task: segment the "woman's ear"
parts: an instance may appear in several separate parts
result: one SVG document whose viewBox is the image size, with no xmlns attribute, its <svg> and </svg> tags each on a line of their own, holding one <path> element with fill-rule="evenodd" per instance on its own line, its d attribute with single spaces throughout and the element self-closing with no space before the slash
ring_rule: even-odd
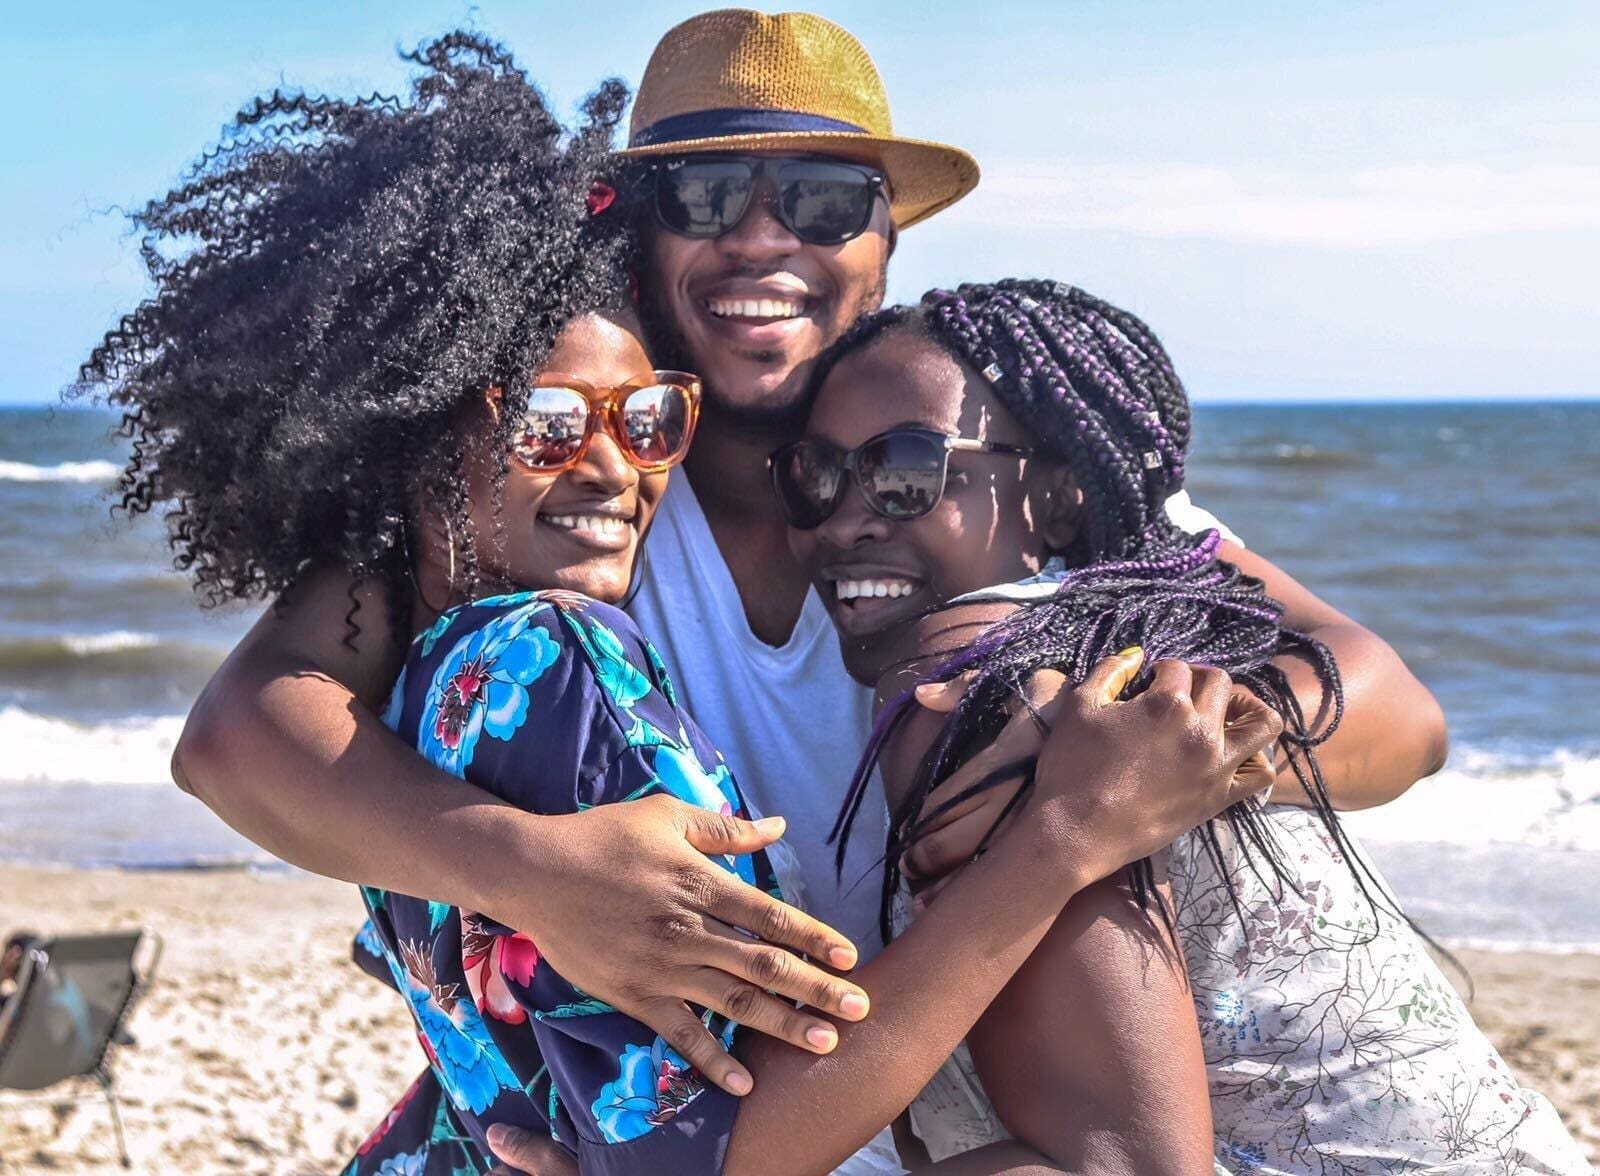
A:
<svg viewBox="0 0 1600 1176">
<path fill-rule="evenodd" d="M 1052 551 L 1063 552 L 1071 546 L 1079 532 L 1082 518 L 1083 494 L 1066 465 L 1058 465 L 1048 469 L 1043 504 L 1039 514 L 1038 533 Z"/>
<path fill-rule="evenodd" d="M 500 409 L 504 394 L 500 387 L 490 385 L 485 394 L 485 401 L 495 425 L 500 424 Z"/>
</svg>

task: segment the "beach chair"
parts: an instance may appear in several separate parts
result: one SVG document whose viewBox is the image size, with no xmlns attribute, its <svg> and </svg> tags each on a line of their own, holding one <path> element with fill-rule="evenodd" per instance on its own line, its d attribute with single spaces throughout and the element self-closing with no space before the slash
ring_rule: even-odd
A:
<svg viewBox="0 0 1600 1176">
<path fill-rule="evenodd" d="M 38 1091 L 72 1079 L 94 1078 L 107 1098 L 122 1166 L 131 1167 L 109 1061 L 112 1046 L 132 1042 L 122 1025 L 154 974 L 162 948 L 161 938 L 152 930 L 44 937 L 31 944 L 17 978 L 17 990 L 0 1010 L 0 1091 Z"/>
</svg>

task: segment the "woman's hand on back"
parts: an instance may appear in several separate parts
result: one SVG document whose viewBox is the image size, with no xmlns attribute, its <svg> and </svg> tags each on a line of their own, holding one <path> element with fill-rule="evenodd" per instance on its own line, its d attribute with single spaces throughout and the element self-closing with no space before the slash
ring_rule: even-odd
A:
<svg viewBox="0 0 1600 1176">
<path fill-rule="evenodd" d="M 1044 672 L 1030 684 L 1030 700 L 1042 723 L 1030 713 L 1018 714 L 999 736 L 934 791 L 923 806 L 927 813 L 1002 767 L 1036 761 L 1034 793 L 1016 817 L 1030 813 L 1043 822 L 1049 838 L 1097 878 L 1154 852 L 1234 803 L 1269 787 L 1274 773 L 1265 751 L 1282 731 L 1279 715 L 1222 671 L 1169 660 L 1155 664 L 1153 684 L 1132 700 L 1116 700 L 1143 660 L 1136 648 L 1103 660 L 1080 686 L 1066 689 L 1062 676 Z M 1003 785 L 978 794 L 934 819 L 906 856 L 912 874 L 939 877 L 967 862 L 998 819 L 1013 790 Z M 918 697 L 932 709 L 948 709 L 960 684 L 949 690 L 923 690 Z"/>
<path fill-rule="evenodd" d="M 793 1000 L 852 1022 L 866 1016 L 868 1000 L 860 988 L 800 958 L 802 954 L 842 970 L 856 964 L 855 946 L 834 930 L 742 881 L 705 856 L 750 853 L 777 840 L 784 827 L 780 817 L 751 822 L 711 812 L 660 794 L 623 804 L 599 806 L 576 814 L 535 817 L 524 843 L 507 846 L 498 871 L 484 881 L 481 912 L 511 927 L 525 928 L 554 968 L 572 984 L 648 1025 L 716 1085 L 737 1095 L 751 1089 L 750 1074 L 724 1050 L 687 1003 L 708 1007 L 746 1026 L 815 1053 L 829 1051 L 838 1038 L 835 1027 L 825 1019 L 793 1007 Z M 517 887 L 519 858 L 538 884 Z"/>
</svg>

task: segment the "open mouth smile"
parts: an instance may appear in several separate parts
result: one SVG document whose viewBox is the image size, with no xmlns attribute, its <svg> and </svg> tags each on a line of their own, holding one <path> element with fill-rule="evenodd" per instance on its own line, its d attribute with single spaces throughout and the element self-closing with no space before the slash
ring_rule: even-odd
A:
<svg viewBox="0 0 1600 1176">
<path fill-rule="evenodd" d="M 613 552 L 626 551 L 632 542 L 635 516 L 615 513 L 580 512 L 541 512 L 536 516 L 539 524 L 560 532 L 565 537 L 596 551 Z"/>
</svg>

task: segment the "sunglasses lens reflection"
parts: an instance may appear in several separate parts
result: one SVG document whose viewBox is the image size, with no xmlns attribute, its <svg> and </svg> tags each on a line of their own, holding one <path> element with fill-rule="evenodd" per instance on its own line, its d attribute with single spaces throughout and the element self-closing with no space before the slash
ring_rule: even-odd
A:
<svg viewBox="0 0 1600 1176">
<path fill-rule="evenodd" d="M 692 420 L 692 413 L 689 395 L 683 388 L 668 384 L 657 384 L 641 388 L 628 395 L 621 410 L 621 424 L 627 447 L 639 462 L 651 465 L 670 463 L 681 457 L 688 445 Z"/>
<path fill-rule="evenodd" d="M 837 244 L 859 235 L 870 218 L 875 189 L 865 173 L 849 166 L 823 162 L 800 161 L 785 164 L 779 174 L 779 190 L 783 219 L 802 240 L 815 244 Z"/>
<path fill-rule="evenodd" d="M 890 433 L 862 447 L 857 457 L 857 476 L 875 510 L 889 519 L 906 520 L 927 515 L 937 504 L 944 490 L 944 449 L 932 438 L 916 433 Z"/>
<path fill-rule="evenodd" d="M 667 227 L 685 236 L 707 238 L 719 236 L 734 227 L 742 217 L 748 204 L 754 182 L 753 168 L 747 163 L 739 161 L 690 160 L 668 167 L 659 173 L 657 184 L 657 205 L 660 218 Z"/>
<path fill-rule="evenodd" d="M 587 397 L 576 389 L 553 387 L 536 387 L 530 393 L 528 406 L 513 447 L 517 457 L 532 468 L 558 467 L 573 459 L 582 447 L 586 433 L 589 408 Z"/>
<path fill-rule="evenodd" d="M 796 529 L 813 529 L 831 515 L 838 499 L 843 473 L 839 454 L 812 443 L 802 441 L 782 448 L 774 457 L 773 470 L 775 487 L 786 518 Z"/>
</svg>

